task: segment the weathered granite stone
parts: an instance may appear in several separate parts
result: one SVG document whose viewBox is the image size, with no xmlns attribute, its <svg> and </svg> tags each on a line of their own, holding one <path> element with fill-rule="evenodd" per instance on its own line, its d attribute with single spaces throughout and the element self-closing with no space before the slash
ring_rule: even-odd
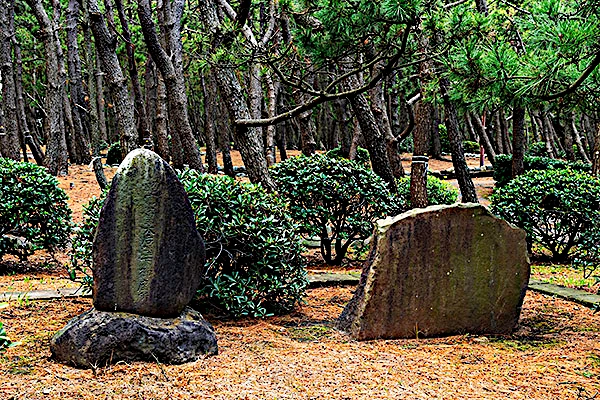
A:
<svg viewBox="0 0 600 400">
<path fill-rule="evenodd" d="M 53 358 L 61 362 L 84 368 L 102 366 L 122 360 L 129 361 L 157 361 L 167 364 L 178 364 L 194 361 L 205 355 L 217 355 L 218 349 L 215 333 L 211 325 L 196 311 L 186 307 L 178 318 L 156 318 L 120 312 L 106 312 L 93 309 L 74 318 L 52 338 L 50 346 Z"/>
<path fill-rule="evenodd" d="M 492 215 L 485 207 L 477 204 L 459 204 L 450 206 L 437 206 L 412 210 L 396 217 L 378 221 L 370 254 L 365 264 L 357 291 L 338 319 L 338 327 L 357 339 L 398 338 L 437 336 L 466 333 L 485 334 L 503 334 L 511 332 L 517 324 L 530 272 L 525 233 Z"/>
<path fill-rule="evenodd" d="M 94 285 L 94 305 L 98 310 L 111 311 L 121 311 L 156 317 L 173 317 L 178 315 L 191 300 L 199 285 L 205 259 L 204 243 L 196 229 L 193 212 L 183 186 L 170 166 L 156 154 L 148 150 L 138 149 L 128 154 L 116 173 L 100 216 L 97 233 L 93 245 Z"/>
</svg>

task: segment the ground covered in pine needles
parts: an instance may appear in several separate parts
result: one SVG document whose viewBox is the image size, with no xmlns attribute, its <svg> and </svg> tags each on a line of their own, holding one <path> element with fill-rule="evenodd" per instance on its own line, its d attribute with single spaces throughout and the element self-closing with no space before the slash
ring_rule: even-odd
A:
<svg viewBox="0 0 600 400">
<path fill-rule="evenodd" d="M 22 343 L 0 354 L 0 399 L 208 399 L 472 399 L 600 399 L 600 314 L 580 305 L 531 292 L 527 294 L 518 328 L 513 335 L 499 337 L 462 335 L 443 338 L 356 342 L 335 329 L 335 321 L 352 295 L 353 287 L 309 289 L 305 303 L 290 315 L 258 319 L 223 321 L 212 315 L 205 315 L 215 328 L 219 342 L 219 355 L 184 365 L 172 366 L 151 362 L 120 363 L 80 370 L 54 362 L 50 357 L 49 340 L 69 319 L 91 308 L 91 299 L 65 299 L 49 301 L 30 301 L 26 295 L 10 300 L 6 308 L 0 308 L 0 318 L 10 338 Z M 52 289 L 74 285 L 65 278 L 66 252 L 51 256 L 40 251 L 27 264 L 5 259 L 0 264 L 0 292 Z M 68 193 L 75 222 L 81 221 L 82 205 L 99 192 L 93 173 L 87 167 L 73 166 L 69 176 L 60 179 L 62 188 Z M 476 185 L 483 200 L 492 190 L 493 180 L 483 177 Z M 451 164 L 432 160 L 429 168 L 439 170 Z M 542 268 L 537 274 L 541 277 L 556 273 Z M 114 169 L 106 169 L 108 177 L 112 177 Z M 359 266 L 356 262 L 346 269 Z"/>
<path fill-rule="evenodd" d="M 92 302 L 86 299 L 27 302 L 11 302 L 8 308 L 0 310 L 0 318 L 10 330 L 11 337 L 23 343 L 6 351 L 0 358 L 0 398 L 5 399 L 185 399 L 189 398 L 244 399 L 424 399 L 438 398 L 457 399 L 473 398 L 550 399 L 600 398 L 600 314 L 573 303 L 528 292 L 517 331 L 512 336 L 494 337 L 464 335 L 432 339 L 384 340 L 361 342 L 354 341 L 334 328 L 335 320 L 351 296 L 353 287 L 309 289 L 306 303 L 291 315 L 255 320 L 223 321 L 207 316 L 217 332 L 220 347 L 218 355 L 180 366 L 161 365 L 155 362 L 118 363 L 112 366 L 100 366 L 87 370 L 77 369 L 51 361 L 48 343 L 51 336 L 71 318 L 90 308 Z"/>
</svg>

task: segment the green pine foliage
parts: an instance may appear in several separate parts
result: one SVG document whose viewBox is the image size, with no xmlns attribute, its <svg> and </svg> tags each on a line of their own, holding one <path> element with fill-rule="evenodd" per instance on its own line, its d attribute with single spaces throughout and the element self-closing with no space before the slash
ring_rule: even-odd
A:
<svg viewBox="0 0 600 400">
<path fill-rule="evenodd" d="M 34 164 L 14 161 L 9 159 L 0 158 L 0 258 L 7 254 L 13 254 L 24 260 L 36 250 L 44 249 L 52 251 L 65 245 L 68 241 L 71 230 L 71 211 L 67 203 L 67 196 L 63 190 L 59 188 L 57 179 L 49 174 L 45 169 Z"/>
</svg>

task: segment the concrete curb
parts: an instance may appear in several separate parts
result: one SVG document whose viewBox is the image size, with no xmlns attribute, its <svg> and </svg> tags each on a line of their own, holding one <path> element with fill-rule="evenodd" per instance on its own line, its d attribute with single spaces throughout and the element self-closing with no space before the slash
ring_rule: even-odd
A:
<svg viewBox="0 0 600 400">
<path fill-rule="evenodd" d="M 596 309 L 600 308 L 600 296 L 580 290 L 562 287 L 557 285 L 546 283 L 535 279 L 531 279 L 528 286 L 529 289 L 544 294 L 554 296 L 581 304 L 587 307 Z M 15 301 L 50 300 L 65 298 L 91 297 L 91 293 L 86 291 L 81 288 L 68 288 L 53 290 L 45 290 L 25 292 L 10 292 L 0 293 L 0 302 Z M 325 287 L 343 285 L 357 285 L 360 278 L 357 274 L 335 273 L 317 273 L 308 276 L 309 288 Z"/>
<path fill-rule="evenodd" d="M 582 290 L 568 288 L 544 282 L 534 279 L 530 279 L 528 287 L 530 290 L 545 294 L 554 296 L 581 304 L 587 307 L 598 309 L 600 308 L 600 295 L 596 295 Z"/>
</svg>

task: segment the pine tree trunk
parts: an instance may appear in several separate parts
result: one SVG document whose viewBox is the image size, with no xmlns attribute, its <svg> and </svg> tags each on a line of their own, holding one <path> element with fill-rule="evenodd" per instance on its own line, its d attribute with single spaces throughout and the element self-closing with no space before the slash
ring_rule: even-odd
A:
<svg viewBox="0 0 600 400">
<path fill-rule="evenodd" d="M 169 29 L 165 34 L 168 53 L 160 44 L 152 16 L 149 0 L 137 0 L 137 9 L 144 38 L 149 51 L 164 80 L 167 94 L 169 113 L 169 123 L 173 137 L 177 135 L 181 143 L 186 161 L 192 169 L 204 172 L 204 168 L 199 149 L 190 124 L 188 112 L 188 104 L 183 70 L 181 32 L 181 21 L 185 2 L 181 0 L 176 0 L 165 2 L 166 24 L 165 29 Z M 175 147 L 171 155 L 175 156 Z"/>
<path fill-rule="evenodd" d="M 411 207 L 416 208 L 422 208 L 427 207 L 428 202 L 427 198 L 427 178 L 428 158 L 427 154 L 429 149 L 429 135 L 431 131 L 431 117 L 432 113 L 431 104 L 422 101 L 417 104 L 415 112 L 415 127 L 413 131 L 413 160 L 411 164 L 411 174 L 410 189 Z"/>
<path fill-rule="evenodd" d="M 448 93 L 450 88 L 450 83 L 445 77 L 440 80 L 440 87 L 442 94 L 444 105 L 445 123 L 450 144 L 453 164 L 455 172 L 462 196 L 462 202 L 479 203 L 474 185 L 469 173 L 468 167 L 465 158 L 461 135 L 459 131 L 457 113 L 455 106 L 451 101 Z"/>
<path fill-rule="evenodd" d="M 600 123 L 595 131 L 593 143 L 594 143 L 592 154 L 592 169 L 591 171 L 592 175 L 598 177 L 600 170 Z"/>
<path fill-rule="evenodd" d="M 45 108 L 48 116 L 47 131 L 47 144 L 45 164 L 50 174 L 57 176 L 68 174 L 68 158 L 63 117 L 63 84 L 64 80 L 60 73 L 61 69 L 59 65 L 59 54 L 62 50 L 58 35 L 58 21 L 51 21 L 40 0 L 26 0 L 40 26 L 40 31 L 45 50 L 46 62 L 47 88 L 45 102 Z"/>
<path fill-rule="evenodd" d="M 272 117 L 276 115 L 277 109 L 277 101 L 279 89 L 279 83 L 273 80 L 274 79 L 269 73 L 266 77 L 267 91 L 267 96 L 268 104 L 267 109 L 268 117 Z M 265 130 L 266 134 L 265 140 L 266 144 L 265 148 L 266 152 L 267 165 L 272 167 L 276 162 L 276 150 L 275 145 L 276 125 L 268 125 Z"/>
<path fill-rule="evenodd" d="M 373 171 L 385 181 L 390 193 L 397 193 L 397 186 L 388 156 L 385 134 L 380 130 L 369 104 L 365 96 L 361 94 L 349 98 L 351 105 L 360 127 L 371 161 Z M 359 86 L 358 79 L 354 76 L 349 78 L 346 84 L 346 90 L 350 90 Z"/>
<path fill-rule="evenodd" d="M 204 114 L 204 129 L 206 141 L 206 153 L 205 160 L 208 166 L 208 173 L 213 174 L 217 174 L 218 170 L 217 163 L 216 147 L 215 108 L 214 102 L 217 100 L 216 85 L 212 79 L 201 76 L 202 87 L 203 91 L 205 113 Z"/>
<path fill-rule="evenodd" d="M 19 136 L 15 81 L 12 57 L 12 39 L 14 32 L 14 25 L 12 21 L 14 18 L 14 5 L 12 0 L 0 0 L 0 70 L 2 78 L 2 107 L 4 132 L 0 132 L 0 149 L 3 156 L 9 158 L 20 161 Z"/>
<path fill-rule="evenodd" d="M 135 128 L 134 105 L 129 93 L 126 80 L 121 69 L 116 53 L 116 40 L 109 32 L 102 14 L 99 8 L 96 0 L 89 0 L 90 26 L 94 36 L 96 46 L 102 67 L 102 70 L 106 76 L 113 100 L 119 134 L 119 138 L 123 157 L 133 150 L 137 147 L 137 133 Z"/>
<path fill-rule="evenodd" d="M 23 93 L 23 72 L 21 50 L 15 36 L 13 36 L 13 44 L 15 63 L 15 85 L 17 109 L 19 126 L 25 142 L 29 147 L 35 160 L 38 165 L 43 166 L 45 155 L 38 141 L 35 136 L 35 132 L 31 132 L 30 125 L 27 115 Z"/>
<path fill-rule="evenodd" d="M 581 136 L 577 127 L 575 123 L 575 115 L 572 111 L 570 118 L 571 129 L 573 133 L 573 138 L 577 147 L 577 150 L 581 159 L 587 163 L 591 163 L 591 161 L 582 142 Z"/>
<path fill-rule="evenodd" d="M 126 16 L 124 10 L 122 0 L 115 0 L 115 4 L 118 14 L 126 49 L 128 64 L 128 71 L 132 88 L 135 107 L 135 113 L 138 136 L 138 145 L 152 148 L 152 134 L 149 128 L 147 114 L 142 93 L 134 52 L 134 46 Z"/>
<path fill-rule="evenodd" d="M 383 88 L 384 80 L 382 80 L 369 91 L 369 96 L 371 100 L 371 110 L 377 122 L 380 131 L 384 134 L 386 143 L 386 149 L 391 170 L 394 177 L 397 178 L 404 176 L 404 171 L 402 166 L 401 159 L 398 149 L 398 143 L 396 138 L 393 134 L 389 116 L 388 115 Z M 378 74 L 383 68 L 383 63 L 378 63 L 374 68 L 373 74 Z"/>
<path fill-rule="evenodd" d="M 268 190 L 275 190 L 275 185 L 268 172 L 266 160 L 264 156 L 262 138 L 259 131 L 252 127 L 235 126 L 233 135 L 247 170 L 248 176 L 253 183 L 260 183 Z M 230 117 L 234 120 L 250 119 L 251 115 L 246 102 L 239 82 L 231 69 L 222 68 L 216 71 L 215 75 L 220 91 L 222 97 L 230 113 Z"/>
<path fill-rule="evenodd" d="M 81 68 L 81 59 L 79 53 L 79 46 L 77 38 L 78 20 L 80 9 L 80 4 L 79 0 L 69 0 L 66 14 L 67 62 L 69 82 L 71 110 L 74 128 L 74 134 L 73 141 L 79 164 L 88 164 L 91 160 L 89 149 L 87 128 L 88 124 L 86 111 L 85 98 Z"/>
<path fill-rule="evenodd" d="M 513 144 L 512 173 L 513 179 L 524 172 L 524 154 L 526 141 L 525 126 L 525 108 L 518 106 L 514 106 L 513 111 Z"/>
<path fill-rule="evenodd" d="M 480 143 L 484 148 L 488 159 L 492 166 L 495 164 L 495 160 L 496 154 L 491 141 L 487 132 L 487 128 L 482 122 L 479 116 L 478 116 L 473 113 L 469 113 L 470 119 L 473 126 L 478 134 L 480 139 Z"/>
</svg>

